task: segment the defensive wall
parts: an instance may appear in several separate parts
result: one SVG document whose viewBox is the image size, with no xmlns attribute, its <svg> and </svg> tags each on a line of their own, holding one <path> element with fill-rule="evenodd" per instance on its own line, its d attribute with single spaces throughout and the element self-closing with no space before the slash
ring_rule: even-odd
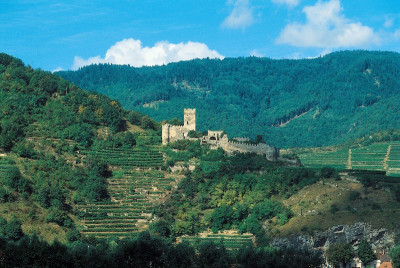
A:
<svg viewBox="0 0 400 268">
<path fill-rule="evenodd" d="M 268 160 L 273 161 L 277 160 L 279 156 L 279 150 L 276 148 L 263 143 L 254 144 L 242 142 L 228 141 L 227 145 L 222 147 L 223 149 L 229 153 L 237 152 L 246 153 L 254 153 L 258 154 L 265 155 Z"/>
<path fill-rule="evenodd" d="M 201 144 L 206 144 L 215 149 L 220 148 L 224 149 L 228 153 L 233 153 L 237 152 L 244 153 L 254 153 L 267 156 L 265 157 L 271 161 L 275 161 L 279 156 L 279 150 L 272 146 L 262 143 L 255 144 L 249 143 L 250 138 L 240 137 L 235 138 L 235 141 L 229 141 L 228 135 L 221 131 L 214 131 L 208 130 L 208 134 L 199 139 Z M 184 125 L 172 125 L 167 123 L 162 125 L 162 144 L 165 145 L 171 142 L 184 139 L 190 139 L 188 135 L 189 131 L 196 131 L 196 109 L 184 109 Z"/>
</svg>

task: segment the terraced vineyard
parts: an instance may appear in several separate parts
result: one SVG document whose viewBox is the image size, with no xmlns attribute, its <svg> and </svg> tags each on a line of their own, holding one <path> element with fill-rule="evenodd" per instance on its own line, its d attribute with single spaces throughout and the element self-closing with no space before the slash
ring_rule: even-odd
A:
<svg viewBox="0 0 400 268">
<path fill-rule="evenodd" d="M 102 237 L 114 235 L 119 236 L 127 236 L 133 232 L 141 230 L 147 225 L 151 215 L 155 200 L 160 200 L 168 194 L 171 190 L 172 185 L 176 182 L 174 178 L 165 177 L 163 172 L 154 170 L 147 171 L 141 170 L 122 170 L 120 171 L 114 171 L 114 176 L 108 179 L 108 190 L 111 198 L 111 202 L 78 205 L 78 209 L 82 212 L 83 233 L 94 235 L 97 237 Z"/>
<path fill-rule="evenodd" d="M 163 198 L 171 191 L 172 186 L 176 183 L 176 179 L 171 177 L 165 177 L 165 173 L 157 169 L 164 164 L 163 156 L 159 151 L 154 148 L 142 148 L 133 150 L 121 149 L 105 149 L 94 151 L 87 151 L 82 153 L 89 158 L 93 157 L 104 161 L 112 167 L 113 171 L 113 176 L 107 179 L 110 201 L 106 202 L 90 204 L 81 204 L 77 206 L 80 211 L 83 225 L 82 232 L 88 234 L 98 237 L 117 236 L 122 237 L 142 229 L 147 225 L 153 209 L 154 202 Z"/>
<path fill-rule="evenodd" d="M 9 169 L 16 164 L 15 163 L 13 160 L 7 158 L 1 157 L 0 158 L 0 178 L 3 178 L 8 169 Z"/>
<path fill-rule="evenodd" d="M 198 247 L 201 243 L 209 241 L 211 241 L 217 244 L 222 243 L 227 249 L 232 250 L 238 249 L 244 245 L 254 244 L 253 243 L 253 235 L 251 234 L 204 234 L 199 236 L 193 237 L 185 236 L 181 238 L 182 243 L 183 242 L 187 242 L 196 247 Z"/>
<path fill-rule="evenodd" d="M 384 142 L 386 143 L 376 143 L 369 146 L 364 147 L 355 149 L 351 149 L 351 169 L 360 170 L 373 170 L 384 171 L 385 169 L 384 163 L 388 150 L 390 143 Z"/>
<path fill-rule="evenodd" d="M 387 161 L 386 162 L 388 167 L 387 172 L 388 175 L 394 175 L 399 176 L 400 174 L 400 142 L 395 142 L 397 143 L 392 143 L 390 147 L 390 153 Z"/>
<path fill-rule="evenodd" d="M 375 143 L 368 146 L 348 150 L 344 149 L 336 151 L 319 150 L 315 149 L 311 152 L 299 154 L 299 157 L 304 166 L 311 168 L 320 168 L 327 166 L 342 170 L 346 169 L 349 170 L 361 170 L 382 171 L 386 171 L 389 176 L 400 176 L 400 142 L 396 141 L 391 142 L 385 142 Z"/>
<path fill-rule="evenodd" d="M 349 153 L 348 150 L 339 150 L 337 151 L 321 151 L 311 152 L 299 155 L 299 157 L 304 166 L 312 168 L 320 168 L 328 166 L 338 169 L 345 169 L 348 161 L 348 157 Z"/>
<path fill-rule="evenodd" d="M 110 148 L 93 151 L 86 151 L 80 152 L 88 157 L 91 157 L 102 160 L 113 166 L 129 168 L 134 167 L 144 167 L 142 168 L 151 167 L 158 167 L 162 166 L 164 162 L 162 153 L 159 150 L 147 147 L 146 148 L 128 149 L 114 149 Z"/>
</svg>

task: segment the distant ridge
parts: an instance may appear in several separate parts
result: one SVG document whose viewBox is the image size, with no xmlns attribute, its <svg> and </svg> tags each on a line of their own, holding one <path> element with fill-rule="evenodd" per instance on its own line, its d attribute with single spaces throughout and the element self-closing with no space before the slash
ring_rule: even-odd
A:
<svg viewBox="0 0 400 268">
<path fill-rule="evenodd" d="M 93 65 L 82 68 L 77 71 L 58 72 L 59 75 L 85 89 L 99 92 L 120 100 L 124 107 L 141 111 L 160 121 L 181 116 L 180 112 L 184 107 L 193 106 L 199 111 L 198 125 L 200 130 L 211 129 L 223 129 L 235 136 L 245 136 L 254 137 L 260 133 L 268 143 L 278 147 L 290 147 L 323 146 L 342 143 L 349 139 L 360 137 L 371 132 L 400 127 L 400 54 L 395 52 L 361 51 L 343 51 L 312 59 L 290 60 L 286 59 L 280 60 L 253 57 L 243 58 L 227 58 L 223 60 L 215 60 L 207 59 L 173 63 L 163 66 L 137 68 L 113 65 Z"/>
</svg>

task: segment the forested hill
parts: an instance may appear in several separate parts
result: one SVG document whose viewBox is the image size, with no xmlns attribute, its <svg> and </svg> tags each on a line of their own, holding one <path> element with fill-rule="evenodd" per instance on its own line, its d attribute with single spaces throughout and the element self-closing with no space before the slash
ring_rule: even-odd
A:
<svg viewBox="0 0 400 268">
<path fill-rule="evenodd" d="M 105 181 L 109 173 L 104 162 L 87 157 L 85 161 L 82 152 L 104 148 L 130 149 L 135 145 L 157 144 L 161 144 L 160 126 L 153 120 L 136 112 L 123 110 L 120 104 L 103 95 L 95 94 L 83 90 L 56 75 L 26 66 L 21 60 L 0 52 L 0 236 L 14 239 L 4 228 L 4 218 L 13 219 L 12 215 L 21 220 L 24 231 L 29 234 L 35 233 L 49 241 L 56 237 L 61 240 L 65 240 L 65 232 L 76 233 L 74 221 L 72 220 L 73 208 L 77 203 L 101 201 L 109 199 Z M 20 238 L 21 232 L 13 233 Z"/>
<path fill-rule="evenodd" d="M 134 108 L 149 115 L 159 121 L 176 117 L 181 118 L 184 107 L 196 107 L 199 130 L 224 130 L 231 136 L 247 136 L 254 137 L 261 133 L 269 143 L 281 147 L 291 147 L 316 146 L 336 144 L 374 131 L 400 127 L 400 54 L 393 52 L 347 51 L 333 53 L 314 59 L 290 60 L 277 60 L 253 57 L 245 58 L 227 58 L 223 60 L 204 59 L 169 64 L 165 66 L 135 68 L 127 66 L 105 65 L 93 65 L 82 68 L 77 71 L 58 72 L 58 74 L 85 89 L 99 92 L 120 100 L 125 108 Z"/>
</svg>

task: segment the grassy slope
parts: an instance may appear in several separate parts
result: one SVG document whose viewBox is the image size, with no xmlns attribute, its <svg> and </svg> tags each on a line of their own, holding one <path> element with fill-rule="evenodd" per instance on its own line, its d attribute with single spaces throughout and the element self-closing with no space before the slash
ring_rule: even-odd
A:
<svg viewBox="0 0 400 268">
<path fill-rule="evenodd" d="M 35 233 L 46 241 L 50 242 L 57 238 L 60 242 L 65 242 L 65 237 L 66 229 L 54 223 L 50 223 L 46 222 L 46 218 L 49 214 L 48 210 L 42 207 L 33 199 L 25 200 L 17 194 L 16 200 L 4 203 L 0 202 L 0 217 L 10 220 L 13 215 L 22 222 L 22 228 L 24 233 L 31 235 Z M 17 155 L 10 153 L 2 153 L 2 157 L 14 160 L 16 165 L 23 174 L 29 178 L 29 174 L 24 171 L 24 162 L 29 160 L 17 157 Z M 75 218 L 72 214 L 69 214 L 70 217 Z"/>
<path fill-rule="evenodd" d="M 367 193 L 361 184 L 345 180 L 336 181 L 332 179 L 330 180 L 325 180 L 323 185 L 321 181 L 305 187 L 297 193 L 288 199 L 282 202 L 291 208 L 295 215 L 287 224 L 274 230 L 275 234 L 283 235 L 307 233 L 313 230 L 324 230 L 332 226 L 342 224 L 351 224 L 357 222 L 366 222 L 370 223 L 376 228 L 386 228 L 394 230 L 399 226 L 397 220 L 400 216 L 399 203 L 393 197 L 392 193 L 384 189 L 376 190 L 369 188 Z M 360 198 L 354 201 L 349 199 L 350 191 L 356 191 L 361 193 Z M 331 211 L 332 204 L 336 204 L 339 210 L 333 214 Z"/>
</svg>

